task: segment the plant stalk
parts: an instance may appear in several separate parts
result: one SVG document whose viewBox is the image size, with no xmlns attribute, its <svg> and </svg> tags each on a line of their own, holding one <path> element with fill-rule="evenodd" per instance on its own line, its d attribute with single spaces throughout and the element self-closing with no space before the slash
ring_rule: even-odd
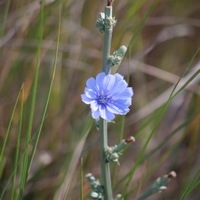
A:
<svg viewBox="0 0 200 200">
<path fill-rule="evenodd" d="M 107 124 L 107 120 L 105 120 L 101 118 L 100 121 L 100 146 L 101 168 L 102 178 L 102 182 L 104 189 L 104 199 L 107 200 L 113 200 L 112 187 L 110 173 L 110 169 L 109 164 L 106 160 L 105 156 L 105 152 L 108 146 L 108 141 Z M 110 55 L 110 51 L 112 35 L 112 29 L 106 29 L 104 35 L 104 43 L 103 60 L 103 64 L 102 71 L 109 75 L 110 72 L 110 67 L 108 64 L 108 59 Z M 105 16 L 112 17 L 112 6 L 106 6 L 105 9 Z"/>
<path fill-rule="evenodd" d="M 107 131 L 107 121 L 103 119 L 100 119 L 100 148 L 101 166 L 102 180 L 105 193 L 104 192 L 105 198 L 103 199 L 108 200 L 112 200 L 112 189 L 111 182 L 110 171 L 109 162 L 106 162 L 105 154 L 105 150 L 107 149 L 108 144 L 107 140 L 108 136 Z"/>
<path fill-rule="evenodd" d="M 108 59 L 110 55 L 111 42 L 112 38 L 112 28 L 110 29 L 106 28 L 105 30 L 104 37 L 104 44 L 103 59 L 103 71 L 107 74 L 111 73 L 110 72 L 110 67 L 108 63 Z M 112 18 L 112 6 L 106 6 L 105 9 L 105 16 Z"/>
</svg>

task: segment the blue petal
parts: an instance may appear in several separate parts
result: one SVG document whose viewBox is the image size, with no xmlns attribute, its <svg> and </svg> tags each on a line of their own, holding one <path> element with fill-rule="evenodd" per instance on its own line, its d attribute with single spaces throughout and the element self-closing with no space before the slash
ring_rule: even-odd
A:
<svg viewBox="0 0 200 200">
<path fill-rule="evenodd" d="M 118 93 L 113 94 L 112 99 L 119 99 L 117 98 L 122 99 L 126 99 L 132 97 L 134 93 L 133 92 L 132 88 L 130 87 L 126 88 L 125 90 L 121 91 Z"/>
<path fill-rule="evenodd" d="M 132 103 L 132 98 L 128 98 L 127 100 L 126 98 L 126 105 L 128 105 L 128 108 Z"/>
<path fill-rule="evenodd" d="M 96 100 L 92 100 L 94 101 L 91 101 L 90 107 L 93 112 L 94 110 L 94 112 L 98 110 L 99 106 Z"/>
<path fill-rule="evenodd" d="M 82 94 L 81 97 L 83 102 L 87 104 L 90 104 L 93 100 L 89 98 L 84 94 Z"/>
<path fill-rule="evenodd" d="M 114 94 L 120 93 L 126 89 L 128 84 L 127 83 L 125 80 L 120 80 L 116 81 L 116 83 L 113 88 L 112 91 L 113 95 Z"/>
<path fill-rule="evenodd" d="M 99 108 L 100 116 L 104 119 L 106 119 L 105 110 L 105 106 L 104 105 L 100 105 Z"/>
<path fill-rule="evenodd" d="M 117 101 L 113 101 L 113 102 L 108 104 L 107 107 L 107 109 L 111 112 L 115 113 L 116 114 L 126 114 L 129 110 L 128 106 L 130 106 L 129 102 L 126 100 L 115 100 Z"/>
<path fill-rule="evenodd" d="M 101 105 L 99 108 L 100 115 L 103 119 L 108 120 L 113 120 L 115 116 L 112 112 L 110 112 L 106 109 L 104 105 Z"/>
<path fill-rule="evenodd" d="M 89 78 L 86 82 L 86 86 L 94 91 L 96 91 L 97 87 L 96 89 L 96 80 L 93 78 Z"/>
<path fill-rule="evenodd" d="M 108 104 L 110 105 L 107 105 L 107 110 L 112 113 L 116 114 L 120 114 L 122 112 L 119 108 L 112 104 Z"/>
<path fill-rule="evenodd" d="M 134 92 L 132 88 L 130 87 L 127 88 L 122 92 L 119 94 L 125 97 L 132 97 L 134 94 Z"/>
<path fill-rule="evenodd" d="M 117 80 L 118 81 L 119 81 L 124 79 L 124 77 L 118 73 L 116 73 L 115 76 Z"/>
<path fill-rule="evenodd" d="M 105 72 L 101 72 L 103 73 L 99 73 L 96 77 L 96 85 L 98 90 L 103 90 L 104 89 L 103 86 L 103 81 L 106 75 Z"/>
<path fill-rule="evenodd" d="M 115 117 L 115 115 L 111 112 L 110 112 L 106 109 L 105 108 L 105 112 L 106 118 L 105 119 L 109 121 L 113 120 Z"/>
<path fill-rule="evenodd" d="M 92 117 L 95 119 L 99 119 L 100 115 L 99 110 L 92 112 Z"/>
<path fill-rule="evenodd" d="M 113 86 L 114 86 L 115 82 L 116 79 L 114 75 L 109 74 L 109 75 L 106 76 L 103 81 L 103 86 L 106 91 L 108 91 L 112 90 Z"/>
<path fill-rule="evenodd" d="M 131 103 L 132 98 L 128 98 L 126 99 L 117 99 L 112 101 L 112 105 L 113 104 L 122 108 L 123 107 L 128 107 L 132 104 Z"/>
<path fill-rule="evenodd" d="M 97 98 L 97 94 L 96 91 L 93 90 L 88 88 L 85 88 L 84 92 L 87 97 L 92 99 L 96 99 Z"/>
<path fill-rule="evenodd" d="M 115 110 L 116 106 L 115 108 L 112 104 L 113 107 L 108 107 L 108 111 L 112 113 L 120 115 L 124 115 L 128 113 L 130 110 L 129 108 L 126 108 L 122 110 Z"/>
</svg>

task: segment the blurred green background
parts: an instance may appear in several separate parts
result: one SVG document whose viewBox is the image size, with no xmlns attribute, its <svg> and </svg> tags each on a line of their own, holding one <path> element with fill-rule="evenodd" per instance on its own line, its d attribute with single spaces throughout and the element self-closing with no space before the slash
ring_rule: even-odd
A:
<svg viewBox="0 0 200 200">
<path fill-rule="evenodd" d="M 118 71 L 129 79 L 129 85 L 133 87 L 135 93 L 131 110 L 125 118 L 123 138 L 133 135 L 137 141 L 129 147 L 120 160 L 120 164 L 115 181 L 117 184 L 114 193 L 121 192 L 124 183 L 119 182 L 132 168 L 144 144 L 156 122 L 160 120 L 159 125 L 155 131 L 145 151 L 143 159 L 132 178 L 126 199 L 135 199 L 140 191 L 145 191 L 157 177 L 164 175 L 173 170 L 177 172 L 177 178 L 170 183 L 166 192 L 152 196 L 149 200 L 175 200 L 179 199 L 187 183 L 200 167 L 200 78 L 199 73 L 184 90 L 171 101 L 162 119 L 154 118 L 150 124 L 145 127 L 145 123 L 154 116 L 158 108 L 167 101 L 174 86 L 189 65 L 190 67 L 184 76 L 180 85 L 189 79 L 200 68 L 199 53 L 192 59 L 200 46 L 200 0 L 162 0 L 158 1 L 148 0 L 115 0 L 113 7 L 113 14 L 118 21 L 113 33 L 112 52 L 122 45 L 130 46 L 128 51 Z M 83 159 L 82 167 L 84 175 L 90 172 L 96 176 L 100 177 L 99 150 L 99 135 L 94 122 L 88 136 L 80 140 L 80 135 L 87 120 L 90 107 L 81 102 L 80 95 L 84 90 L 86 80 L 90 77 L 95 77 L 102 69 L 102 60 L 103 38 L 95 26 L 98 13 L 103 12 L 107 1 L 79 0 L 46 0 L 44 4 L 44 15 L 43 38 L 41 49 L 41 56 L 37 94 L 32 133 L 32 138 L 38 128 L 42 115 L 51 77 L 55 55 L 59 13 L 61 13 L 61 32 L 56 73 L 47 113 L 36 152 L 26 186 L 24 195 L 24 199 L 32 200 L 55 199 L 79 199 L 81 158 Z M 24 86 L 24 96 L 21 100 L 24 104 L 24 113 L 20 149 L 21 158 L 26 147 L 26 140 L 32 94 L 32 89 L 36 65 L 39 37 L 40 5 L 39 1 L 23 0 L 10 1 L 6 0 L 0 2 L 0 37 L 0 147 L 2 147 L 8 125 L 17 96 L 23 83 Z M 20 110 L 18 105 L 14 116 L 3 159 L 0 164 L 0 190 L 4 188 L 13 171 L 14 159 L 19 124 Z M 123 123 L 123 117 L 117 117 L 114 124 L 109 125 L 109 145 L 115 145 L 119 139 L 119 133 Z M 200 191 L 198 187 L 189 195 L 188 200 L 200 200 Z M 67 198 L 60 198 L 61 191 L 60 186 L 64 186 L 67 191 Z M 89 190 L 89 185 L 84 178 L 83 190 L 85 196 Z M 21 162 L 19 168 L 16 181 L 16 192 L 19 185 Z M 10 183 L 3 199 L 10 199 Z M 145 22 L 145 16 L 149 14 Z M 149 155 L 155 148 L 155 152 Z"/>
</svg>

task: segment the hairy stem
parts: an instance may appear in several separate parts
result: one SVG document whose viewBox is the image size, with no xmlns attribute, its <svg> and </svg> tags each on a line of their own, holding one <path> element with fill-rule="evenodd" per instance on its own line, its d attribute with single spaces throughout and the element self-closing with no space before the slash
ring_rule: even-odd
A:
<svg viewBox="0 0 200 200">
<path fill-rule="evenodd" d="M 107 29 L 105 29 L 104 38 L 104 44 L 103 59 L 103 70 L 106 74 L 110 73 L 110 66 L 108 64 L 108 59 L 110 55 L 110 51 L 112 36 L 112 29 L 105 28 Z M 110 17 L 112 17 L 112 7 L 110 6 L 106 6 L 105 9 L 105 16 Z"/>
<path fill-rule="evenodd" d="M 109 162 L 106 162 L 105 156 L 105 152 L 107 148 L 108 144 L 107 124 L 107 121 L 103 119 L 100 119 L 100 148 L 101 166 L 102 180 L 105 193 L 104 194 L 104 199 L 107 200 L 112 200 L 113 198 L 111 181 L 110 172 Z M 110 50 L 112 35 L 112 29 L 106 29 L 104 35 L 104 44 L 103 61 L 103 65 L 102 69 L 106 74 L 110 73 L 110 68 L 108 64 L 108 59 L 110 55 Z M 105 9 L 105 16 L 112 17 L 112 8 L 111 6 L 107 6 Z"/>
<path fill-rule="evenodd" d="M 107 121 L 103 119 L 100 119 L 100 139 L 101 151 L 100 149 L 101 162 L 102 180 L 104 188 L 105 194 L 104 192 L 105 198 L 105 200 L 112 200 L 112 188 L 111 184 L 110 169 L 109 164 L 110 163 L 106 162 L 105 155 L 105 151 L 107 148 L 107 129 Z"/>
</svg>

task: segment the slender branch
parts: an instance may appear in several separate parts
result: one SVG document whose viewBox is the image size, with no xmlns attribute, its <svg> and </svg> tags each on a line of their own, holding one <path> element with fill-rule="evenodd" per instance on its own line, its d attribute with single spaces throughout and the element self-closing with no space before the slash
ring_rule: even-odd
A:
<svg viewBox="0 0 200 200">
<path fill-rule="evenodd" d="M 140 195 L 137 199 L 138 200 L 143 200 L 147 199 L 147 198 L 155 193 L 157 193 L 162 192 L 162 191 L 167 189 L 166 185 L 170 182 L 172 178 L 176 178 L 176 172 L 173 171 L 168 174 L 158 178 L 147 191 Z"/>
</svg>

